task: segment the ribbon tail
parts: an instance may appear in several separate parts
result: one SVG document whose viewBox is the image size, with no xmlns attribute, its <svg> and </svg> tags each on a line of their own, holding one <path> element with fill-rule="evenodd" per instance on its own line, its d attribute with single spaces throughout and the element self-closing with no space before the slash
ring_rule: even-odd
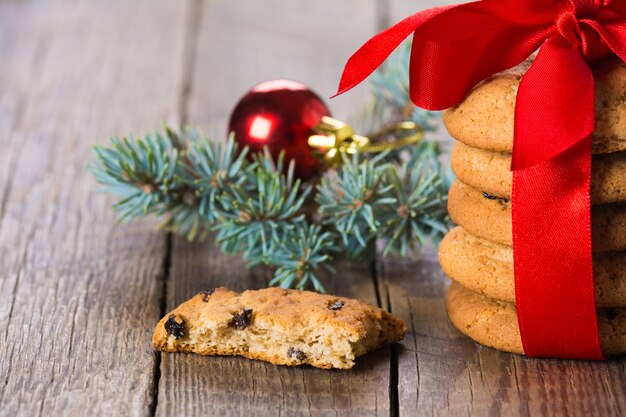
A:
<svg viewBox="0 0 626 417">
<path fill-rule="evenodd" d="M 455 6 L 446 6 L 427 10 L 412 15 L 373 37 L 369 40 L 350 57 L 344 69 L 337 92 L 333 97 L 343 94 L 354 87 L 359 84 L 378 68 L 399 45 L 404 40 L 421 25 L 433 17 Z"/>
<path fill-rule="evenodd" d="M 554 38 L 545 43 L 533 65 L 522 81 L 517 97 L 513 162 L 512 216 L 516 305 L 524 352 L 529 356 L 592 359 L 603 359 L 599 343 L 594 290 L 590 204 L 591 147 L 594 118 L 594 80 L 591 72 L 576 49 Z"/>
<path fill-rule="evenodd" d="M 569 44 L 560 38 L 555 37 L 546 41 L 541 48 L 535 60 L 521 81 L 517 97 L 515 117 L 515 139 L 513 149 L 512 169 L 516 170 L 526 168 L 550 159 L 591 135 L 595 128 L 594 105 L 594 83 L 593 74 L 583 59 L 577 47 Z"/>
</svg>

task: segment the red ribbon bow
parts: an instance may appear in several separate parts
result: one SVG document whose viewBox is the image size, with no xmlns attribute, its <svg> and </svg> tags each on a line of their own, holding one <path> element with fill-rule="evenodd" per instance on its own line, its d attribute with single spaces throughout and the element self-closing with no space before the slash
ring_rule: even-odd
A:
<svg viewBox="0 0 626 417">
<path fill-rule="evenodd" d="M 410 96 L 417 106 L 433 110 L 445 109 L 459 103 L 473 87 L 489 76 L 517 65 L 538 49 L 538 55 L 520 83 L 516 102 L 514 141 L 512 161 L 513 179 L 512 208 L 516 304 L 524 351 L 531 356 L 603 359 L 598 338 L 593 282 L 590 212 L 591 139 L 594 128 L 594 79 L 589 63 L 612 52 L 626 62 L 626 0 L 483 0 L 472 3 L 427 10 L 411 16 L 369 40 L 348 61 L 341 80 L 338 95 L 349 90 L 370 75 L 410 33 L 414 32 L 410 64 Z"/>
</svg>

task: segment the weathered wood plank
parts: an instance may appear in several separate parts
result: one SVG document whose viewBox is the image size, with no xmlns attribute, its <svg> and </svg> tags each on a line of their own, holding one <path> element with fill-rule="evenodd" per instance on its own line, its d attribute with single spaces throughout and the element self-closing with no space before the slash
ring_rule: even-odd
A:
<svg viewBox="0 0 626 417">
<path fill-rule="evenodd" d="M 504 353 L 475 344 L 459 332 L 449 323 L 445 308 L 445 291 L 449 283 L 441 271 L 434 252 L 431 248 L 423 256 L 417 265 L 395 259 L 382 259 L 378 267 L 381 283 L 381 297 L 388 302 L 389 308 L 409 323 L 410 331 L 398 350 L 399 390 L 399 416 L 446 416 L 450 415 L 469 416 L 617 416 L 626 414 L 626 359 L 613 359 L 605 363 L 597 362 L 531 359 Z"/>
<path fill-rule="evenodd" d="M 110 206 L 112 199 L 93 192 L 95 184 L 84 168 L 94 142 L 104 141 L 109 134 L 150 128 L 161 120 L 177 121 L 178 113 L 176 99 L 179 89 L 184 3 L 153 0 L 131 2 L 116 0 L 104 2 L 57 1 L 52 2 L 0 2 L 0 207 L 0 416 L 71 415 L 150 415 L 155 357 L 149 342 L 153 324 L 159 319 L 166 235 L 155 231 L 147 222 L 117 227 Z"/>
<path fill-rule="evenodd" d="M 254 84 L 271 78 L 291 78 L 307 83 L 323 97 L 331 95 L 336 86 L 342 64 L 361 41 L 375 31 L 376 11 L 374 1 L 316 2 L 295 2 L 274 0 L 266 2 L 248 2 L 245 7 L 229 1 L 213 1 L 204 3 L 189 105 L 188 121 L 206 128 L 215 127 L 219 136 L 224 136 L 228 116 L 237 99 Z M 346 415 L 365 416 L 390 414 L 390 372 L 389 351 L 385 350 L 362 358 L 352 371 L 329 371 L 306 367 L 290 368 L 239 358 L 163 354 L 157 411 L 158 416 L 177 415 L 219 416 L 252 415 L 258 416 L 295 415 Z M 167 294 L 167 309 L 171 308 L 203 289 L 221 285 L 238 290 L 266 287 L 271 275 L 264 269 L 246 270 L 241 260 L 223 255 L 208 242 L 202 245 L 191 245 L 175 238 Z M 351 266 L 338 262 L 339 274 L 326 280 L 328 290 L 338 294 L 357 297 L 376 304 L 376 294 L 369 268 L 363 265 Z M 330 104 L 341 118 L 358 112 L 358 104 L 365 93 L 365 88 L 360 94 L 334 101 Z"/>
</svg>

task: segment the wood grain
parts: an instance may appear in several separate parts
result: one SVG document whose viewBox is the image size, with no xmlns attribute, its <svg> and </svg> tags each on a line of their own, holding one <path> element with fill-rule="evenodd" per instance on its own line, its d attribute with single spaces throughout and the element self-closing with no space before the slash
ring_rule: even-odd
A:
<svg viewBox="0 0 626 417">
<path fill-rule="evenodd" d="M 165 253 L 164 234 L 155 232 L 149 222 L 117 226 L 113 217 L 110 198 L 94 192 L 95 184 L 85 170 L 85 163 L 91 156 L 91 144 L 104 141 L 109 133 L 143 130 L 163 120 L 177 121 L 176 96 L 180 79 L 180 52 L 182 44 L 182 8 L 166 1 L 152 0 L 129 2 L 120 0 L 103 2 L 58 1 L 0 3 L 0 226 L 0 415 L 9 417 L 46 415 L 139 416 L 150 415 L 155 357 L 149 342 L 153 324 L 159 319 L 162 288 L 162 266 Z"/>
<path fill-rule="evenodd" d="M 409 323 L 410 333 L 398 349 L 399 416 L 483 416 L 617 416 L 626 414 L 626 359 L 614 359 L 604 362 L 532 359 L 505 353 L 476 344 L 456 330 L 449 322 L 445 308 L 445 292 L 449 281 L 442 274 L 433 249 L 429 247 L 417 264 L 396 259 L 382 259 L 378 265 L 381 294 L 389 309 Z"/>
</svg>

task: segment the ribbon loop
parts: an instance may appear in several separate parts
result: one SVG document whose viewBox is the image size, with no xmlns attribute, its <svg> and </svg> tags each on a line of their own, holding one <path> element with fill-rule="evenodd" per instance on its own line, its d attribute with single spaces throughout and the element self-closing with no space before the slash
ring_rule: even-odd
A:
<svg viewBox="0 0 626 417">
<path fill-rule="evenodd" d="M 554 37 L 544 43 L 532 65 L 521 81 L 517 96 L 514 129 L 515 129 L 512 164 L 511 169 L 515 171 L 531 167 L 549 160 L 575 145 L 592 134 L 595 128 L 594 105 L 594 82 L 592 73 L 582 58 L 578 48 L 568 43 L 559 37 Z"/>
<path fill-rule="evenodd" d="M 555 26 L 557 33 L 571 44 L 578 47 L 586 61 L 590 63 L 607 55 L 610 51 L 608 44 L 598 31 L 595 29 L 596 17 L 601 12 L 605 13 L 611 9 L 601 8 L 603 5 L 602 0 L 569 0 L 569 4 L 564 4 L 559 10 L 555 18 Z"/>
<path fill-rule="evenodd" d="M 590 15 L 594 15 L 603 4 L 603 0 L 569 0 L 569 2 L 571 9 L 575 15 L 581 17 Z"/>
</svg>

